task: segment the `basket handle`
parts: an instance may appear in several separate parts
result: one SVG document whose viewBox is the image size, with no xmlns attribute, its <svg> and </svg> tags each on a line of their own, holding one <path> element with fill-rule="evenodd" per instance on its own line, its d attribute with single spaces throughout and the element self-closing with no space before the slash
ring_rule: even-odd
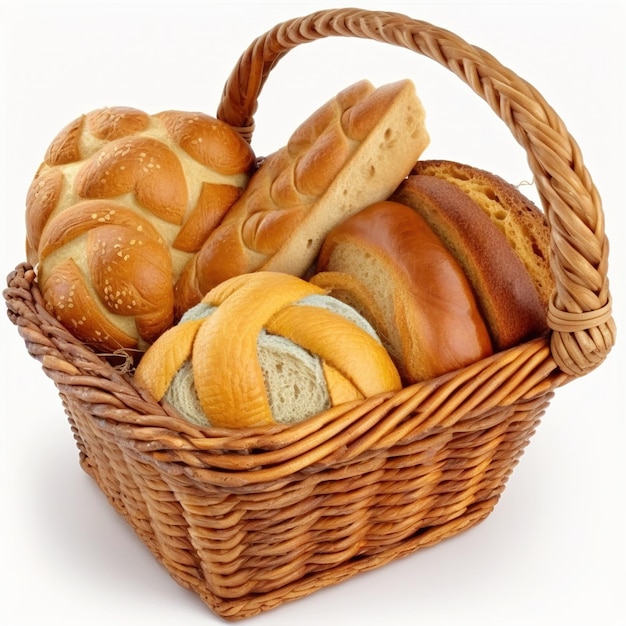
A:
<svg viewBox="0 0 626 626">
<path fill-rule="evenodd" d="M 517 141 L 525 150 L 551 231 L 551 266 L 557 285 L 549 305 L 548 324 L 551 329 L 551 352 L 556 363 L 562 371 L 571 376 L 580 376 L 599 366 L 615 343 L 615 325 L 612 316 L 607 274 L 608 248 L 600 197 L 583 162 L 580 150 L 561 120 L 536 89 L 499 63 L 494 57 L 445 30 L 400 14 L 346 8 L 320 11 L 281 23 L 254 40 L 237 62 L 224 88 L 216 117 L 232 125 L 250 142 L 253 133 L 257 99 L 270 71 L 288 51 L 301 44 L 332 36 L 364 38 L 404 47 L 428 57 L 447 67 L 481 96 L 507 125 Z"/>
</svg>

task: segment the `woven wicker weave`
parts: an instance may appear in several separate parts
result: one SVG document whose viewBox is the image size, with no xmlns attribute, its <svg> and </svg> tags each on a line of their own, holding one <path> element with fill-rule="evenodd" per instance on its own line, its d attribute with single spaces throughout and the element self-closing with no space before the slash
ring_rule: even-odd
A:
<svg viewBox="0 0 626 626">
<path fill-rule="evenodd" d="M 493 108 L 525 150 L 551 229 L 553 270 L 557 287 L 549 312 L 551 334 L 490 357 L 460 371 L 389 394 L 334 408 L 300 424 L 235 431 L 197 428 L 135 389 L 130 375 L 76 341 L 46 311 L 32 268 L 23 263 L 10 274 L 4 295 L 10 315 L 31 353 L 58 387 L 79 451 L 81 464 L 176 581 L 196 592 L 214 612 L 230 620 L 248 617 L 436 543 L 476 524 L 491 512 L 555 389 L 598 366 L 613 346 L 615 333 L 607 277 L 607 244 L 600 201 L 578 148 L 559 118 L 535 89 L 488 55 L 445 30 L 396 14 L 346 9 L 320 12 L 280 24 L 253 42 L 240 59 L 226 85 L 217 115 L 251 139 L 258 94 L 275 63 L 292 47 L 327 36 L 360 37 L 402 46 L 431 58 L 453 71 Z"/>
</svg>

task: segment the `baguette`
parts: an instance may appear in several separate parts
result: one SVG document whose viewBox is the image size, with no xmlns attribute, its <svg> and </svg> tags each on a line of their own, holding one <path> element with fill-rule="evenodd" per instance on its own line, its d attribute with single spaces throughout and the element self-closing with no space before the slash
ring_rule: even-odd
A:
<svg viewBox="0 0 626 626">
<path fill-rule="evenodd" d="M 495 174 L 479 168 L 449 160 L 422 160 L 417 162 L 411 173 L 415 175 L 434 176 L 445 180 L 455 185 L 469 196 L 504 234 L 509 244 L 516 252 L 534 283 L 546 308 L 554 288 L 554 280 L 550 268 L 550 233 L 546 217 L 540 209 L 513 185 Z"/>
</svg>

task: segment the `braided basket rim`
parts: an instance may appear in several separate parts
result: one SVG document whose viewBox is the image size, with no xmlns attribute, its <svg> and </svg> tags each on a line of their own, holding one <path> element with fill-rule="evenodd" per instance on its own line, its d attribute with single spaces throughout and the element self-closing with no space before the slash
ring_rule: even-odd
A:
<svg viewBox="0 0 626 626">
<path fill-rule="evenodd" d="M 490 356 L 459 370 L 391 392 L 336 406 L 301 422 L 240 429 L 204 427 L 190 423 L 164 402 L 158 402 L 133 382 L 132 373 L 101 355 L 75 338 L 48 313 L 32 267 L 25 262 L 8 275 L 9 287 L 3 291 L 9 315 L 17 325 L 31 355 L 41 362 L 44 371 L 64 396 L 76 396 L 90 410 L 100 429 L 116 440 L 117 444 L 159 464 L 162 470 L 173 475 L 181 472 L 201 484 L 230 489 L 248 489 L 290 479 L 297 471 L 310 471 L 331 465 L 339 454 L 344 462 L 357 458 L 368 451 L 386 449 L 458 425 L 459 421 L 488 417 L 491 412 L 515 403 L 532 401 L 575 379 L 560 371 L 550 353 L 549 336 L 543 336 Z"/>
</svg>

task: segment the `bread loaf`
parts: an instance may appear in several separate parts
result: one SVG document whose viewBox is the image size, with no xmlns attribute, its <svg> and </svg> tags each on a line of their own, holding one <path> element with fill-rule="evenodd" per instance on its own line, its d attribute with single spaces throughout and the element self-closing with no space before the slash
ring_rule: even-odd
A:
<svg viewBox="0 0 626 626">
<path fill-rule="evenodd" d="M 492 348 L 488 329 L 481 315 L 470 284 L 461 266 L 420 215 L 409 207 L 396 202 L 384 201 L 370 206 L 348 219 L 331 231 L 323 244 L 317 265 L 319 272 L 310 279 L 312 283 L 329 290 L 330 294 L 352 306 L 371 322 L 397 367 L 405 384 L 432 378 L 464 366 L 491 354 Z"/>
<path fill-rule="evenodd" d="M 228 125 L 202 113 L 166 111 L 153 115 L 131 108 L 116 107 L 93 111 L 76 119 L 58 134 L 51 144 L 29 190 L 26 203 L 27 259 L 36 266 L 42 293 L 52 314 L 82 341 L 105 351 L 143 349 L 174 322 L 174 288 L 186 263 L 191 259 L 246 186 L 254 159 L 250 146 Z"/>
<path fill-rule="evenodd" d="M 398 188 L 391 199 L 410 206 L 424 218 L 458 260 L 471 283 L 483 314 L 488 323 L 496 350 L 506 349 L 547 331 L 547 305 L 554 284 L 549 265 L 549 231 L 544 215 L 514 187 L 497 176 L 470 166 L 449 161 L 424 161 L 418 163 L 409 177 Z"/>
<path fill-rule="evenodd" d="M 434 176 L 455 185 L 474 201 L 491 221 L 504 235 L 509 245 L 516 253 L 532 280 L 546 310 L 554 288 L 554 280 L 549 264 L 550 246 L 550 233 L 546 217 L 535 204 L 528 199 L 518 188 L 502 178 L 488 171 L 465 164 L 447 160 L 422 160 L 417 162 L 412 172 L 413 175 Z"/>
<path fill-rule="evenodd" d="M 238 428 L 299 421 L 337 404 L 399 389 L 401 385 L 398 373 L 369 323 L 348 306 L 329 296 L 322 289 L 291 275 L 262 271 L 233 277 L 212 290 L 175 325 L 162 335 L 145 353 L 134 374 L 135 384 L 144 387 L 158 400 L 167 400 L 188 420 L 203 426 Z"/>
<path fill-rule="evenodd" d="M 487 355 L 492 350 L 504 350 L 547 331 L 547 303 L 554 282 L 548 264 L 549 230 L 543 214 L 514 187 L 495 175 L 469 166 L 448 161 L 419 161 L 388 201 L 368 207 L 331 231 L 321 249 L 316 274 L 310 280 L 355 308 L 370 320 L 393 358 L 406 383 L 432 377 Z M 466 302 L 467 314 L 458 308 L 460 302 Z"/>
<path fill-rule="evenodd" d="M 348 87 L 306 119 L 294 132 L 285 146 L 265 159 L 242 195 L 187 268 L 178 286 L 177 299 L 185 309 L 193 306 L 208 291 L 227 278 L 261 269 L 304 276 L 316 257 L 325 235 L 337 224 L 369 204 L 387 198 L 407 175 L 428 143 L 428 136 L 424 126 L 424 112 L 412 82 L 405 80 L 375 88 L 370 82 L 362 81 Z"/>
</svg>

